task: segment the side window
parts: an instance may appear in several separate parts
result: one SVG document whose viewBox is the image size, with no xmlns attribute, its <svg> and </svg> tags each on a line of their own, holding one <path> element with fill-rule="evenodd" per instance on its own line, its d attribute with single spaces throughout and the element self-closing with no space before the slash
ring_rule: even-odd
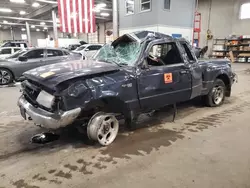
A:
<svg viewBox="0 0 250 188">
<path fill-rule="evenodd" d="M 248 2 L 249 3 L 245 3 L 241 5 L 240 12 L 240 19 L 250 19 L 250 12 L 249 11 L 250 7 L 250 3 Z"/>
<path fill-rule="evenodd" d="M 39 49 L 37 50 L 33 50 L 28 52 L 23 56 L 25 56 L 29 59 L 43 58 L 44 57 L 44 53 L 43 49 Z"/>
<path fill-rule="evenodd" d="M 16 52 L 20 50 L 20 48 L 14 48 L 14 52 Z"/>
<path fill-rule="evenodd" d="M 89 46 L 87 49 L 90 51 L 98 50 L 96 48 L 96 46 L 92 45 L 93 46 Z"/>
<path fill-rule="evenodd" d="M 98 45 L 92 45 L 94 46 L 89 46 L 87 49 L 90 51 L 98 50 L 102 47 Z"/>
<path fill-rule="evenodd" d="M 97 45 L 95 46 L 96 50 L 98 50 L 103 46 Z"/>
<path fill-rule="evenodd" d="M 135 6 L 135 0 L 125 0 L 125 7 L 126 15 L 134 14 Z"/>
<path fill-rule="evenodd" d="M 171 0 L 164 0 L 164 9 L 166 10 L 170 10 L 170 6 Z"/>
<path fill-rule="evenodd" d="M 0 52 L 0 54 L 11 54 L 11 49 L 9 48 L 7 49 L 2 49 Z"/>
<path fill-rule="evenodd" d="M 194 61 L 195 60 L 187 44 L 186 43 L 182 43 L 182 45 L 187 55 L 188 60 L 190 61 Z"/>
<path fill-rule="evenodd" d="M 141 12 L 148 11 L 152 10 L 151 9 L 151 0 L 140 0 L 140 6 Z"/>
<path fill-rule="evenodd" d="M 48 49 L 47 52 L 47 57 L 52 57 L 59 56 L 63 56 L 63 55 L 62 51 L 58 50 L 52 50 Z"/>
<path fill-rule="evenodd" d="M 165 43 L 161 44 L 157 44 L 152 46 L 149 52 L 149 54 L 147 60 L 149 65 L 154 66 L 161 66 L 175 64 L 182 63 L 182 60 L 178 49 L 175 43 Z"/>
</svg>

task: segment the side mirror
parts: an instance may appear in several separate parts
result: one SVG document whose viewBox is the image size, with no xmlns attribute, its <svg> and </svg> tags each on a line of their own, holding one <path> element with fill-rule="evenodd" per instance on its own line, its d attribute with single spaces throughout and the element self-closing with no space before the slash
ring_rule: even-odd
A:
<svg viewBox="0 0 250 188">
<path fill-rule="evenodd" d="M 20 61 L 27 61 L 29 59 L 25 56 L 19 56 L 18 59 Z"/>
</svg>

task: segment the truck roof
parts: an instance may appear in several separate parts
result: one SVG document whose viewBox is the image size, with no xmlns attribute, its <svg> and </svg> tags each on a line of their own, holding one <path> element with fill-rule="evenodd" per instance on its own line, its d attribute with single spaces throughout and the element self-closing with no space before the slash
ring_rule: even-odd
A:
<svg viewBox="0 0 250 188">
<path fill-rule="evenodd" d="M 113 43 L 114 46 L 122 40 L 127 37 L 131 39 L 129 40 L 134 40 L 141 43 L 142 42 L 146 40 L 153 40 L 162 39 L 166 39 L 173 42 L 176 41 L 188 41 L 184 38 L 174 38 L 171 36 L 163 33 L 151 31 L 143 30 L 142 31 L 138 31 L 126 34 L 116 39 Z"/>
</svg>

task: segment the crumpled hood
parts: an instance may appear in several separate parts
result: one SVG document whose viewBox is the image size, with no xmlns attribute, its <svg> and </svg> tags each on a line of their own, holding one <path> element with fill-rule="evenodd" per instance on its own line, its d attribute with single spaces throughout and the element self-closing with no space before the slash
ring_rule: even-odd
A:
<svg viewBox="0 0 250 188">
<path fill-rule="evenodd" d="M 81 77 L 98 74 L 102 73 L 111 72 L 117 70 L 119 70 L 119 66 L 109 63 L 101 62 L 90 60 L 78 60 L 76 61 L 72 61 L 54 64 L 46 66 L 44 66 L 34 69 L 28 71 L 23 74 L 26 78 L 33 80 L 49 88 L 54 89 L 56 85 L 57 85 L 63 82 L 74 78 Z"/>
</svg>

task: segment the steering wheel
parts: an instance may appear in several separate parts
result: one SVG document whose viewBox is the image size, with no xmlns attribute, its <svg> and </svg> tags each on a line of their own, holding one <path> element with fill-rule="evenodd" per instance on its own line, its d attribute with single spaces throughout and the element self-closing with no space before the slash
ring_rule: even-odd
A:
<svg viewBox="0 0 250 188">
<path fill-rule="evenodd" d="M 161 65 L 165 65 L 164 61 L 160 58 L 158 58 L 158 62 L 162 63 L 161 64 Z"/>
<path fill-rule="evenodd" d="M 160 58 L 156 57 L 151 54 L 149 54 L 148 57 L 153 61 L 160 65 L 165 65 L 164 61 Z"/>
</svg>

